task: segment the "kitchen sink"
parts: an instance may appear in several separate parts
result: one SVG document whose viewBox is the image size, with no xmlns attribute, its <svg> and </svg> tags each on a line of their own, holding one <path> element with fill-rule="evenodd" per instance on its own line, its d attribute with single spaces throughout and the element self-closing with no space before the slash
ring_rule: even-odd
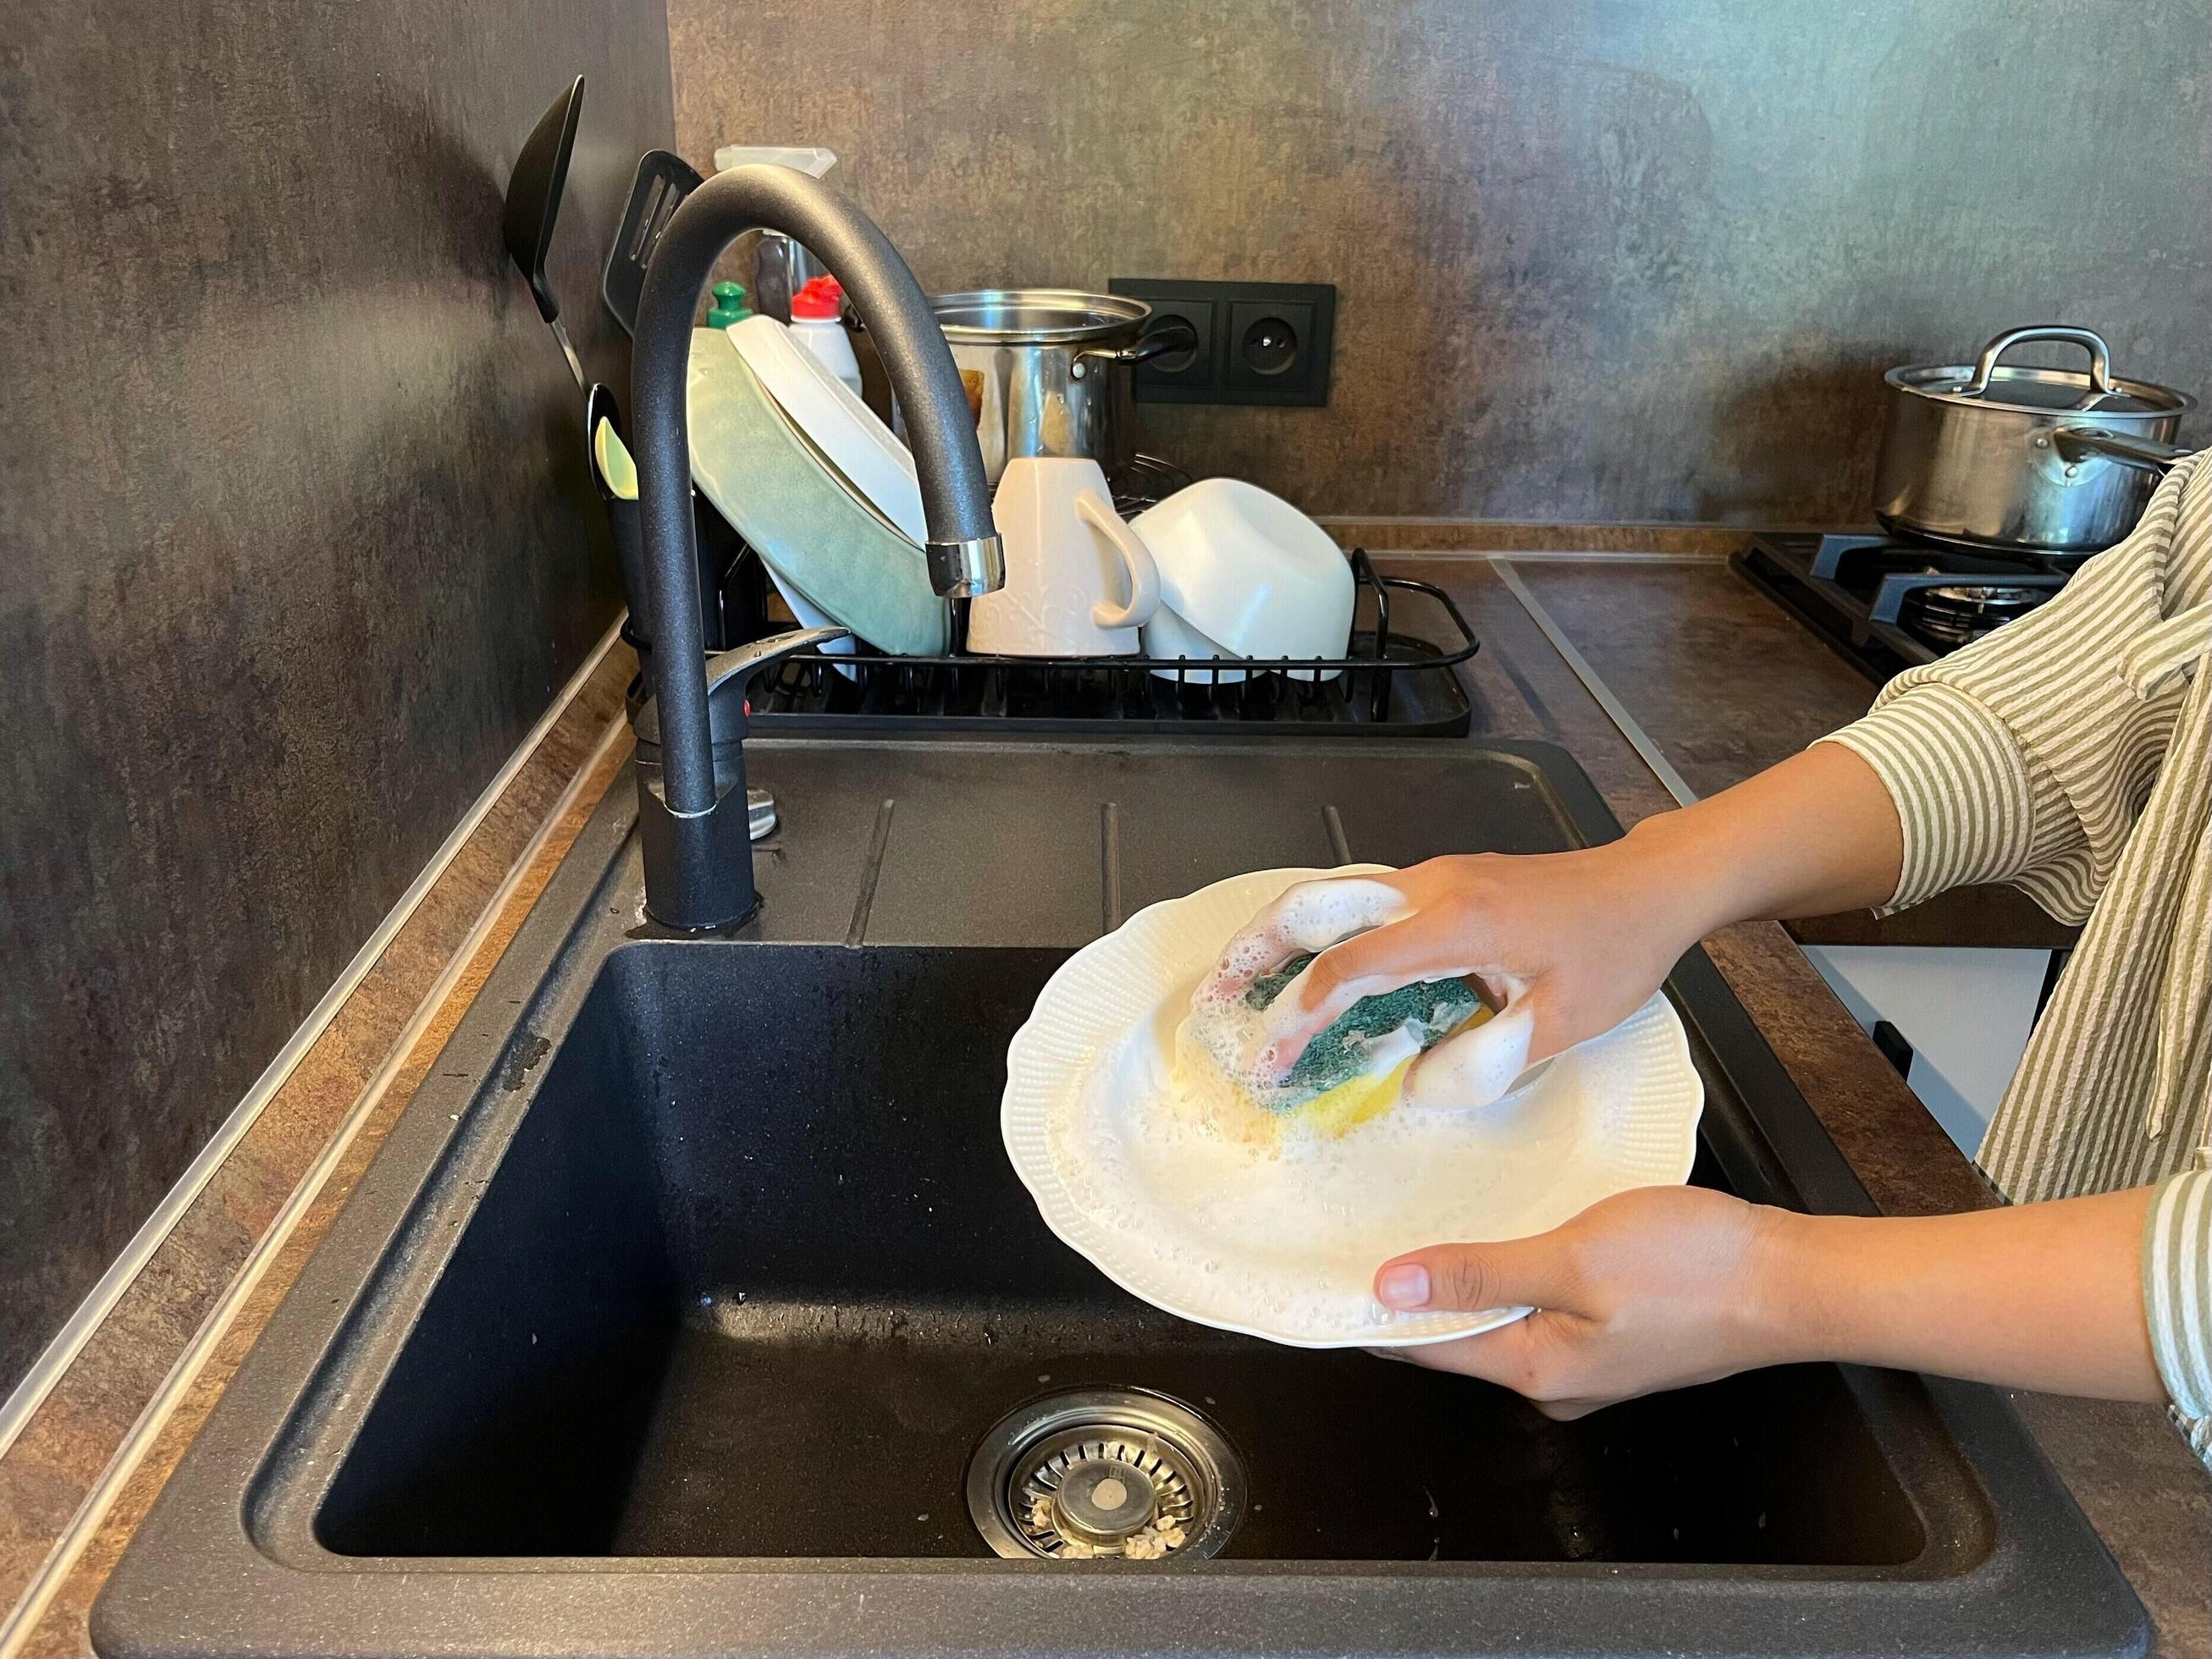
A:
<svg viewBox="0 0 2212 1659">
<path fill-rule="evenodd" d="M 1407 861 L 1451 846 L 1536 850 L 1615 832 L 1580 773 L 1542 745 L 1082 744 L 943 741 L 757 744 L 787 826 L 763 860 L 768 910 L 733 937 L 668 939 L 644 923 L 625 784 L 607 798 L 188 1455 L 94 1612 L 105 1653 L 1172 1653 L 2131 1652 L 2146 1640 L 2142 1610 L 2004 1403 L 1986 1389 L 1824 1364 L 1768 1370 L 1555 1424 L 1503 1389 L 1357 1353 L 1295 1351 L 1180 1322 L 1127 1296 L 1049 1234 L 1007 1163 L 996 1126 L 1006 1042 L 1067 951 L 1151 901 L 1258 864 Z M 1102 1401 L 1171 1413 L 1199 1443 L 1154 1462 L 1219 1499 L 1205 1549 L 1154 1561 L 1031 1557 L 1013 1420 L 1084 1424 Z M 1709 1091 L 1694 1180 L 1774 1203 L 1864 1211 L 1865 1195 L 1709 963 L 1693 951 L 1669 981 Z"/>
<path fill-rule="evenodd" d="M 1006 1043 L 1063 952 L 983 947 L 637 945 L 609 957 L 314 1520 L 323 1546 L 345 1556 L 988 1557 L 962 1498 L 969 1460 L 997 1418 L 1040 1392 L 1135 1386 L 1196 1407 L 1237 1449 L 1249 1482 L 1245 1516 L 1222 1552 L 1229 1559 L 1904 1564 L 1923 1553 L 1926 1534 L 1839 1372 L 1822 1366 L 1762 1372 L 1558 1425 L 1509 1394 L 1358 1353 L 1311 1354 L 1186 1324 L 1121 1292 L 1048 1233 L 1000 1147 L 995 1116 Z"/>
</svg>

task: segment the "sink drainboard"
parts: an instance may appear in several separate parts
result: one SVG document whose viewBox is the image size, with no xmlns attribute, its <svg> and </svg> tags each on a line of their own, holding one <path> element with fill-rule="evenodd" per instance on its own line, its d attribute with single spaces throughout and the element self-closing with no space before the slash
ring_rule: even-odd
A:
<svg viewBox="0 0 2212 1659">
<path fill-rule="evenodd" d="M 1245 1483 L 1242 1462 L 1224 1434 L 1196 1410 L 1169 1396 L 1139 1389 L 1089 1389 L 1055 1394 L 1029 1402 L 1000 1419 L 986 1436 L 969 1466 L 965 1490 L 970 1515 L 982 1536 L 1002 1558 L 1060 1560 L 1200 1559 L 1214 1555 L 1226 1544 L 1244 1514 Z"/>
</svg>

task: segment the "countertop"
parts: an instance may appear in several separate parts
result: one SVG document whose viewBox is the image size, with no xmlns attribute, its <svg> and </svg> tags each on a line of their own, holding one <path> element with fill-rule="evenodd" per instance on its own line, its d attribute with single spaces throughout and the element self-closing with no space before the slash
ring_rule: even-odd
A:
<svg viewBox="0 0 2212 1659">
<path fill-rule="evenodd" d="M 1712 795 L 1777 763 L 1867 711 L 1876 684 L 1757 590 L 1724 561 L 1714 559 L 1512 559 L 1513 575 L 1538 611 L 1561 631 L 1697 797 Z M 1953 890 L 1889 918 L 1858 912 L 1790 921 L 1786 929 L 1802 943 L 1903 944 L 2053 949 L 2071 946 L 2079 930 L 2057 921 L 2014 888 L 1984 886 Z"/>
<path fill-rule="evenodd" d="M 441 939 L 378 967 L 395 981 L 340 1027 L 351 1062 L 289 1085 L 202 1199 L 213 1218 L 187 1218 L 125 1304 L 101 1331 L 0 1462 L 0 1607 L 21 1602 L 0 1652 L 48 1655 L 86 1652 L 85 1613 L 110 1566 L 246 1347 L 343 1199 L 627 752 L 627 738 L 605 726 L 629 661 L 614 652 L 526 773 L 534 837 L 508 832 L 486 852 L 512 861 L 503 882 L 471 870 L 459 889 L 425 905 L 445 921 Z M 1575 755 L 1625 824 L 1674 805 L 1669 791 L 1540 624 L 1525 594 L 1685 782 L 1698 794 L 1724 787 L 1863 710 L 1874 688 L 1711 555 L 1479 556 L 1428 552 L 1385 562 L 1445 588 L 1465 611 L 1484 647 L 1463 672 L 1478 732 L 1554 741 Z M 1896 1214 L 1982 1206 L 1996 1200 L 1779 927 L 1732 927 L 1709 942 L 1709 952 L 1880 1205 Z M 2212 1483 L 2156 1410 L 2020 1395 L 2018 1404 L 2153 1613 L 2161 1655 L 2212 1656 Z M 1960 943 L 2027 943 L 2050 937 L 2001 893 L 1919 922 L 1839 917 L 1808 937 L 1914 937 Z M 1418 606 L 1401 620 L 1424 632 Z"/>
</svg>

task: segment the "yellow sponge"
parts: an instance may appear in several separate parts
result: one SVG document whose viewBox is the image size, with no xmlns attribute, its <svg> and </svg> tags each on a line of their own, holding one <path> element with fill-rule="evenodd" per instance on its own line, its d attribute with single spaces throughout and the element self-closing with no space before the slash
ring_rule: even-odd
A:
<svg viewBox="0 0 2212 1659">
<path fill-rule="evenodd" d="M 1276 1115 L 1279 1120 L 1296 1122 L 1328 1137 L 1340 1136 L 1356 1126 L 1382 1115 L 1396 1103 L 1413 1060 L 1409 1058 L 1385 1074 L 1355 1077 L 1282 1114 Z"/>
</svg>

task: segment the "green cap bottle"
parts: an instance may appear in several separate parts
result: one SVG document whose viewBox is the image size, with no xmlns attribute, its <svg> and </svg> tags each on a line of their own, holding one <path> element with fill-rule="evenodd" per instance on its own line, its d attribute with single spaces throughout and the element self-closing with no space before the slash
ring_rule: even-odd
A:
<svg viewBox="0 0 2212 1659">
<path fill-rule="evenodd" d="M 708 326 L 718 328 L 726 327 L 752 316 L 755 313 L 745 304 L 746 289 L 741 284 L 730 280 L 714 283 L 711 290 L 714 302 L 707 314 Z"/>
</svg>

